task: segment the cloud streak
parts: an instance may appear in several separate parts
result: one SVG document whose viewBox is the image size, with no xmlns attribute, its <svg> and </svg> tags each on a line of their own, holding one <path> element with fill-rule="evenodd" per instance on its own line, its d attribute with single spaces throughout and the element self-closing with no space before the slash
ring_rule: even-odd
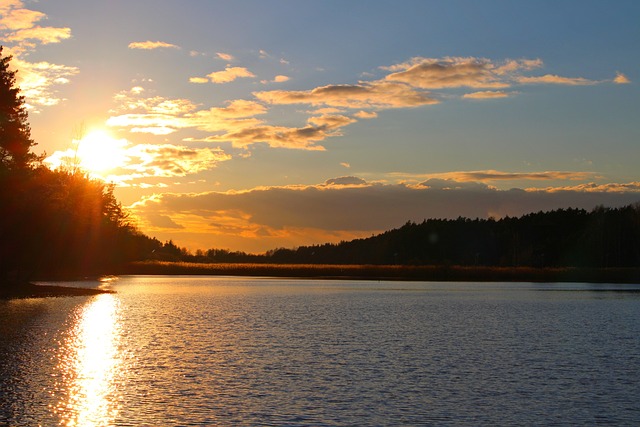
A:
<svg viewBox="0 0 640 427">
<path fill-rule="evenodd" d="M 128 45 L 128 48 L 131 49 L 147 50 L 164 49 L 168 48 L 171 49 L 179 49 L 179 46 L 170 43 L 159 41 L 145 41 L 143 42 L 133 42 Z"/>
</svg>

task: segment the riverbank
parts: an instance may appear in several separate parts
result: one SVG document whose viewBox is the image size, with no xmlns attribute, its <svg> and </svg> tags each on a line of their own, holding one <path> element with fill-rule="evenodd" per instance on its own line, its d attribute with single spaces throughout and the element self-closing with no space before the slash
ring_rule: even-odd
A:
<svg viewBox="0 0 640 427">
<path fill-rule="evenodd" d="M 255 263 L 251 264 L 230 264 L 222 263 L 210 264 L 175 262 L 144 261 L 131 263 L 120 270 L 117 274 L 162 275 L 216 275 L 282 277 L 338 279 L 441 281 L 454 281 L 553 282 L 624 283 L 640 283 L 640 268 L 593 269 L 575 268 L 539 268 L 523 267 L 435 266 L 375 265 L 264 264 Z"/>
<path fill-rule="evenodd" d="M 113 291 L 98 289 L 78 288 L 62 286 L 44 285 L 37 285 L 30 283 L 21 283 L 19 284 L 13 284 L 5 285 L 0 287 L 0 299 L 15 299 L 30 298 L 53 297 L 80 296 L 96 295 L 106 293 L 115 293 Z"/>
</svg>

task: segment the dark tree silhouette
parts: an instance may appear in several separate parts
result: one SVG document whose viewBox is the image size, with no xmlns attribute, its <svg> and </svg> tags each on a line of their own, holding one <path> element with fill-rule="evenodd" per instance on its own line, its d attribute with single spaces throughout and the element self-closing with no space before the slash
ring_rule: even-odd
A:
<svg viewBox="0 0 640 427">
<path fill-rule="evenodd" d="M 129 221 L 127 213 L 113 195 L 113 187 L 95 179 L 91 179 L 75 167 L 71 170 L 51 170 L 42 165 L 41 158 L 30 151 L 35 144 L 31 138 L 24 99 L 15 85 L 16 72 L 9 69 L 10 56 L 2 57 L 0 47 L 0 285 L 15 286 L 34 278 L 71 277 L 108 273 L 118 266 L 129 261 L 148 258 L 153 251 L 162 246 L 159 241 L 150 238 L 137 231 Z"/>
<path fill-rule="evenodd" d="M 0 45 L 0 171 L 26 167 L 38 157 L 30 151 L 35 144 L 31 138 L 27 112 L 24 97 L 20 95 L 20 90 L 16 85 L 16 71 L 10 69 L 11 56 L 2 56 L 3 49 Z"/>
</svg>

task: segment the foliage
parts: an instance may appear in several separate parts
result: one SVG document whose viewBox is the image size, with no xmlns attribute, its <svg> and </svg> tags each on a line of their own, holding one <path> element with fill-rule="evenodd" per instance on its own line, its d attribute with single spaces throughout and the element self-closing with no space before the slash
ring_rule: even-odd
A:
<svg viewBox="0 0 640 427">
<path fill-rule="evenodd" d="M 11 57 L 2 57 L 0 47 L 0 283 L 21 282 L 36 277 L 51 277 L 55 275 L 72 276 L 100 273 L 123 263 L 148 257 L 153 250 L 162 244 L 140 233 L 130 224 L 126 213 L 114 196 L 112 187 L 94 179 L 90 179 L 77 169 L 52 171 L 38 163 L 39 158 L 29 150 L 36 144 L 31 140 L 24 98 L 19 95 L 19 89 L 14 87 L 16 72 L 8 70 Z"/>
<path fill-rule="evenodd" d="M 30 151 L 35 144 L 30 135 L 30 127 L 28 123 L 28 114 L 24 99 L 20 94 L 20 89 L 15 86 L 17 71 L 10 70 L 11 56 L 2 57 L 2 46 L 0 46 L 0 173 L 5 173 L 9 170 L 25 168 L 38 157 Z"/>
</svg>

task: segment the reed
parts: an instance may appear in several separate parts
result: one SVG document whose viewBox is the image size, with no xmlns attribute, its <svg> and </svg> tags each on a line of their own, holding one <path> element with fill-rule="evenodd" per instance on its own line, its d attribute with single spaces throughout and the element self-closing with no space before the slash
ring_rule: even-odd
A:
<svg viewBox="0 0 640 427">
<path fill-rule="evenodd" d="M 579 268 L 490 267 L 431 265 L 427 266 L 395 265 L 345 265 L 323 264 L 272 264 L 250 263 L 213 263 L 209 264 L 178 262 L 145 261 L 130 263 L 117 273 L 122 274 L 173 275 L 214 275 L 249 276 L 352 279 L 387 280 L 452 281 L 508 281 L 549 282 L 640 283 L 640 268 L 591 269 Z"/>
</svg>

